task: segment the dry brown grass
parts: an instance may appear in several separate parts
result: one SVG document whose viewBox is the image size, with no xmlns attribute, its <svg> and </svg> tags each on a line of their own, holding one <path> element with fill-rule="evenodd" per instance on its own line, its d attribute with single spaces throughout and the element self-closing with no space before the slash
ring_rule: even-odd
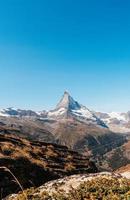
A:
<svg viewBox="0 0 130 200">
<path fill-rule="evenodd" d="M 51 176 L 53 178 L 58 178 L 64 175 L 72 172 L 73 174 L 75 169 L 80 170 L 79 163 L 79 155 L 74 152 L 70 151 L 64 147 L 55 145 L 46 143 L 35 142 L 31 142 L 27 141 L 24 139 L 7 136 L 3 135 L 5 136 L 1 136 L 0 145 L 0 155 L 1 161 L 0 165 L 6 166 L 8 168 L 16 175 L 22 184 L 25 189 L 27 187 L 38 186 L 44 182 L 51 180 Z M 5 196 L 11 193 L 15 193 L 15 190 L 17 190 L 17 185 L 13 182 L 11 182 L 11 185 L 8 190 L 9 191 L 4 190 L 4 194 L 3 195 Z M 9 182 L 5 185 L 10 184 L 10 176 L 8 181 Z M 82 157 L 81 155 L 81 159 L 82 161 Z M 4 179 L 4 174 L 3 177 Z"/>
<path fill-rule="evenodd" d="M 2 146 L 1 144 L 1 153 L 5 155 L 11 155 L 15 150 L 15 145 L 11 144 L 13 143 L 6 142 L 5 144 L 4 142 Z"/>
<path fill-rule="evenodd" d="M 58 154 L 54 149 L 55 148 L 49 145 L 48 147 L 47 145 L 47 149 L 46 152 L 45 152 L 47 157 L 51 157 L 55 158 L 59 155 Z"/>
<path fill-rule="evenodd" d="M 70 187 L 70 189 L 67 193 L 64 189 L 60 190 L 56 185 L 52 187 L 57 187 L 56 188 L 56 192 L 51 192 L 51 187 L 49 191 L 37 188 L 31 188 L 25 191 L 26 194 L 29 200 L 84 200 L 129 200 L 130 198 L 130 181 L 126 179 L 115 177 L 96 177 L 93 179 L 89 180 L 85 182 L 80 183 L 78 187 L 76 188 Z M 26 200 L 22 193 L 19 193 L 15 200 Z M 10 200 L 14 200 L 15 199 L 10 198 Z"/>
<path fill-rule="evenodd" d="M 68 157 L 64 158 L 66 159 L 64 160 L 71 161 L 73 160 L 73 156 L 70 154 L 66 156 Z"/>
<path fill-rule="evenodd" d="M 64 169 L 67 171 L 71 171 L 75 170 L 75 167 L 72 162 L 69 162 L 65 164 Z"/>
</svg>

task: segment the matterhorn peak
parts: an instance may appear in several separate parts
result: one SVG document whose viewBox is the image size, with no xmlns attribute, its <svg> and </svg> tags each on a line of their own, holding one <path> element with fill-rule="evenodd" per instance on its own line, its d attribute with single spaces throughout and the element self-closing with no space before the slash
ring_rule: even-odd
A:
<svg viewBox="0 0 130 200">
<path fill-rule="evenodd" d="M 93 111 L 90 110 L 86 107 L 80 104 L 72 98 L 72 96 L 68 93 L 70 92 L 65 91 L 61 99 L 57 105 L 55 109 L 48 112 L 48 118 L 53 118 L 58 120 L 63 119 L 67 119 L 72 118 L 81 122 L 83 122 L 87 124 L 93 124 L 98 125 L 102 127 L 108 127 L 97 117 L 96 116 Z"/>
<path fill-rule="evenodd" d="M 69 93 L 70 92 L 65 91 L 64 94 L 61 99 L 59 103 L 57 104 L 56 109 L 64 108 L 68 110 L 71 110 L 76 109 L 74 110 L 79 109 L 81 108 L 81 107 L 79 103 L 73 99 Z"/>
</svg>

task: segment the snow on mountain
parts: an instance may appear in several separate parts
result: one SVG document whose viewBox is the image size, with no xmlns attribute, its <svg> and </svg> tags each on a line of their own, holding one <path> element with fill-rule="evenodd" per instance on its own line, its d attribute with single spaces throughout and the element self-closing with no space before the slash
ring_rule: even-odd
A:
<svg viewBox="0 0 130 200">
<path fill-rule="evenodd" d="M 37 112 L 30 110 L 24 110 L 11 107 L 12 108 L 2 109 L 0 111 L 0 116 L 3 117 L 25 117 L 37 119 L 42 119 L 43 121 L 47 119 L 50 120 L 60 120 L 70 118 L 72 118 L 85 123 L 88 124 L 93 124 L 98 125 L 102 127 L 109 127 L 109 129 L 115 132 L 126 132 L 124 133 L 130 132 L 130 111 L 126 113 L 122 113 L 114 112 L 109 113 L 95 112 L 90 110 L 86 107 L 80 104 L 71 97 L 69 93 L 65 91 L 63 96 L 59 102 L 54 110 L 51 110 L 47 112 L 45 111 L 41 111 Z"/>
<path fill-rule="evenodd" d="M 106 114 L 105 118 L 101 117 L 106 123 L 110 123 L 114 121 L 115 121 L 119 124 L 120 123 L 126 123 L 127 121 L 125 114 L 120 113 L 116 112 L 112 112 L 110 113 L 106 113 Z"/>
<path fill-rule="evenodd" d="M 34 111 L 30 110 L 23 110 L 11 107 L 9 108 L 0 110 L 0 116 L 7 117 L 37 117 L 38 115 L 38 113 Z"/>
<path fill-rule="evenodd" d="M 69 93 L 65 91 L 63 96 L 59 103 L 57 104 L 56 109 L 65 108 L 66 109 L 77 110 L 81 108 L 81 105 L 71 97 Z"/>
<path fill-rule="evenodd" d="M 60 116 L 66 112 L 66 109 L 64 108 L 60 108 L 58 109 L 53 111 L 49 111 L 48 114 L 49 117 L 53 117 Z"/>
<path fill-rule="evenodd" d="M 76 110 L 72 110 L 73 114 L 77 116 L 87 118 L 85 119 L 90 119 L 94 120 L 95 119 L 95 115 L 89 110 L 85 107 L 81 107 L 81 108 Z"/>
<path fill-rule="evenodd" d="M 126 133 L 130 132 L 130 112 L 124 113 L 113 112 L 109 113 L 102 113 L 98 112 L 96 113 L 95 113 L 97 117 L 98 117 L 106 123 L 111 130 L 115 132 L 120 132 L 124 133 L 122 132 Z"/>
<path fill-rule="evenodd" d="M 9 108 L 0 110 L 0 116 L 6 116 L 4 117 L 14 116 L 18 115 L 18 113 L 17 109 L 16 109 L 12 107 L 13 108 Z"/>
<path fill-rule="evenodd" d="M 107 127 L 103 121 L 98 117 L 96 116 L 94 112 L 90 110 L 86 107 L 80 104 L 72 98 L 68 92 L 64 92 L 64 94 L 61 100 L 60 101 L 57 105 L 55 109 L 48 112 L 45 111 L 37 112 L 30 110 L 24 110 L 13 108 L 9 108 L 1 110 L 0 111 L 0 116 L 7 117 L 21 117 L 38 118 L 43 120 L 46 119 L 62 120 L 63 119 L 72 118 L 85 123 L 89 124 L 93 123 L 92 124 L 98 125 L 104 128 L 108 128 Z"/>
<path fill-rule="evenodd" d="M 48 112 L 48 117 L 53 118 L 59 120 L 57 119 L 62 119 L 70 117 L 72 117 L 80 121 L 87 123 L 92 123 L 96 125 L 102 126 L 107 128 L 107 127 L 104 122 L 97 117 L 94 113 L 95 112 L 91 111 L 86 107 L 80 104 L 72 98 L 68 92 L 64 92 L 64 94 L 62 98 L 58 104 L 57 105 L 55 109 Z"/>
</svg>

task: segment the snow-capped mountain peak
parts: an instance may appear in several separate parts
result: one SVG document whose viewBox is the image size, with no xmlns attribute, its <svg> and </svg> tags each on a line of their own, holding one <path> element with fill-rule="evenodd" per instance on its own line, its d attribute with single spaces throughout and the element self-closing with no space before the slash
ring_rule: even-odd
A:
<svg viewBox="0 0 130 200">
<path fill-rule="evenodd" d="M 130 131 L 130 111 L 123 113 L 113 112 L 109 113 L 95 112 L 91 110 L 74 100 L 72 96 L 66 91 L 65 91 L 61 99 L 54 110 L 46 111 L 45 110 L 37 112 L 32 110 L 16 109 L 18 108 L 10 107 L 5 109 L 1 109 L 0 112 L 0 117 L 5 118 L 5 117 L 10 118 L 8 117 L 23 118 L 37 119 L 35 120 L 39 119 L 44 121 L 49 120 L 53 121 L 58 120 L 58 121 L 63 120 L 69 119 L 73 120 L 77 120 L 81 122 L 83 122 L 90 125 L 93 124 L 108 128 L 114 132 L 129 133 Z"/>
<path fill-rule="evenodd" d="M 70 109 L 68 110 L 72 109 L 71 110 L 73 109 L 76 110 L 81 108 L 80 104 L 73 99 L 67 91 L 65 91 L 63 96 L 59 103 L 57 104 L 56 109 L 65 108 L 66 109 Z"/>
<path fill-rule="evenodd" d="M 78 120 L 79 121 L 84 122 L 88 124 L 92 124 L 99 125 L 105 127 L 107 127 L 104 122 L 97 117 L 94 113 L 94 112 L 90 110 L 86 107 L 80 104 L 71 97 L 69 93 L 65 91 L 63 96 L 62 97 L 60 101 L 57 105 L 55 109 L 48 112 L 48 118 L 53 118 L 59 120 L 61 119 L 70 118 L 70 117 Z"/>
</svg>

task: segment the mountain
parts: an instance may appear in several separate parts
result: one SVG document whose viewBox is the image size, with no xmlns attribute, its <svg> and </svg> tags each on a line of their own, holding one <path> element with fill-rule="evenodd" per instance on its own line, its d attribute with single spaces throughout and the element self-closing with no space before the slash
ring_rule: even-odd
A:
<svg viewBox="0 0 130 200">
<path fill-rule="evenodd" d="M 128 113 L 119 113 L 115 112 L 107 113 L 98 112 L 94 114 L 101 119 L 103 122 L 104 120 L 105 125 L 106 123 L 107 125 L 110 129 L 111 130 L 115 132 L 126 133 L 130 133 L 130 111 L 126 112 Z"/>
<path fill-rule="evenodd" d="M 71 149 L 85 155 L 93 157 L 94 159 L 98 157 L 99 160 L 103 160 L 103 155 L 105 154 L 107 160 L 107 153 L 112 151 L 120 147 L 125 143 L 126 143 L 126 139 L 125 135 L 121 134 L 115 133 L 109 129 L 108 125 L 103 121 L 104 117 L 97 115 L 100 114 L 90 110 L 73 99 L 68 92 L 65 92 L 61 99 L 57 105 L 53 110 L 46 112 L 47 111 L 39 112 L 33 112 L 35 111 L 17 109 L 9 108 L 1 111 L 0 121 L 1 131 L 2 133 L 6 133 L 8 130 L 8 134 L 12 133 L 12 129 L 15 133 L 15 136 L 19 135 L 19 136 L 30 140 L 34 140 L 54 143 L 66 146 Z M 111 169 L 114 166 L 110 166 Z"/>
<path fill-rule="evenodd" d="M 46 120 L 47 118 L 51 120 L 52 119 L 60 120 L 66 118 L 74 118 L 78 120 L 87 124 L 91 124 L 91 123 L 102 127 L 106 127 L 107 128 L 106 124 L 98 117 L 96 116 L 94 112 L 89 110 L 89 109 L 84 106 L 80 104 L 71 97 L 69 93 L 65 91 L 63 96 L 59 103 L 57 105 L 55 109 L 48 112 L 44 111 L 37 112 L 30 110 L 25 110 L 13 108 L 13 107 L 5 109 L 0 110 L 0 116 L 7 117 L 19 117 L 38 118 L 36 119 L 42 118 Z"/>
<path fill-rule="evenodd" d="M 65 91 L 63 96 L 59 103 L 57 105 L 55 109 L 47 112 L 45 110 L 37 112 L 32 110 L 26 110 L 14 108 L 13 107 L 5 109 L 0 110 L 0 117 L 4 117 L 23 118 L 28 118 L 32 120 L 35 119 L 40 119 L 44 121 L 50 121 L 58 120 L 60 121 L 64 119 L 75 119 L 80 122 L 83 122 L 88 125 L 93 124 L 100 127 L 107 128 L 114 132 L 126 133 L 130 133 L 130 111 L 124 113 L 110 112 L 112 113 L 95 112 L 80 104 L 71 97 L 69 93 Z"/>
<path fill-rule="evenodd" d="M 103 121 L 97 116 L 95 112 L 90 110 L 86 107 L 80 104 L 72 98 L 68 92 L 65 92 L 59 103 L 57 105 L 55 109 L 48 112 L 47 115 L 48 121 L 44 122 L 45 127 L 46 126 L 47 130 L 53 133 L 57 143 L 63 145 L 67 146 L 70 148 L 86 155 L 102 155 L 121 145 L 125 143 L 125 138 L 121 134 L 113 133 Z M 51 122 L 48 120 L 52 120 Z"/>
<path fill-rule="evenodd" d="M 68 92 L 64 92 L 64 94 L 62 98 L 54 110 L 48 112 L 48 118 L 59 119 L 59 120 L 64 119 L 70 118 L 74 119 L 73 118 L 81 122 L 83 122 L 87 124 L 94 124 L 104 128 L 107 128 L 106 124 L 99 118 L 95 115 L 93 111 L 91 111 L 87 108 L 84 106 L 80 104 L 72 98 Z"/>
<path fill-rule="evenodd" d="M 20 189 L 19 185 L 19 181 L 24 189 L 31 187 L 38 188 L 38 189 L 31 189 L 24 192 L 18 199 L 27 199 L 23 194 L 27 195 L 29 200 L 33 198 L 43 199 L 43 196 L 36 196 L 40 190 L 40 195 L 47 195 L 46 190 L 44 194 L 42 188 L 47 187 L 48 189 L 52 182 L 42 186 L 39 188 L 39 186 L 53 179 L 62 178 L 58 187 L 57 180 L 53 182 L 55 188 L 64 186 L 63 181 L 67 181 L 71 184 L 74 179 L 75 184 L 79 183 L 88 178 L 90 180 L 99 174 L 87 176 L 89 172 L 96 172 L 98 167 L 99 171 L 107 170 L 108 171 L 116 170 L 124 166 L 129 166 L 130 162 L 130 143 L 128 140 L 128 135 L 120 133 L 112 127 L 116 125 L 117 128 L 124 126 L 129 129 L 129 124 L 130 112 L 126 113 L 98 113 L 89 109 L 81 104 L 74 100 L 68 92 L 65 92 L 58 104 L 53 110 L 47 111 L 37 112 L 30 110 L 24 110 L 12 108 L 4 109 L 0 111 L 0 180 L 0 188 L 2 188 L 2 197 L 15 192 L 17 193 Z M 105 177 L 99 178 L 98 176 L 94 183 L 98 186 L 100 192 L 103 185 L 109 183 L 105 187 L 110 194 L 111 189 L 111 185 L 114 185 L 114 190 L 119 178 L 113 174 L 109 174 L 112 178 L 111 181 Z M 79 176 L 65 177 L 66 175 L 77 174 L 81 174 Z M 80 192 L 78 194 L 74 189 L 73 198 L 71 199 L 75 199 L 75 194 L 79 196 Z M 17 199 L 17 195 L 8 199 Z M 81 173 L 87 173 L 86 176 L 82 176 Z M 112 199 L 112 196 L 108 196 L 108 199 Z M 65 197 L 60 195 L 60 199 L 63 197 L 65 200 Z M 85 188 L 88 188 L 88 185 L 84 185 Z M 66 188 L 68 183 L 65 182 Z M 119 193 L 120 196 L 120 189 L 118 187 Z M 115 194 L 115 190 L 111 195 Z M 56 195 L 55 199 L 59 199 Z M 91 185 L 91 182 L 87 182 Z"/>
</svg>

